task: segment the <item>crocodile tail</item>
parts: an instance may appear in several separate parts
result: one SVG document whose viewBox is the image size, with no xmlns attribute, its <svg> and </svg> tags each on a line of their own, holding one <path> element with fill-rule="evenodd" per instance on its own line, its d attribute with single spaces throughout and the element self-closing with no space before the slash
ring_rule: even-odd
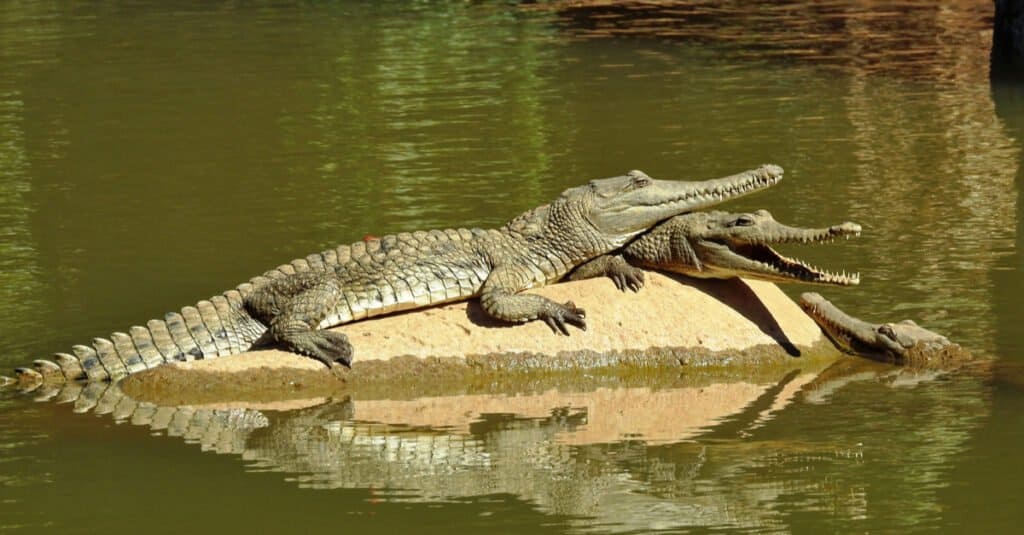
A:
<svg viewBox="0 0 1024 535">
<path fill-rule="evenodd" d="M 46 383 L 31 392 L 35 401 L 51 401 L 63 404 L 70 404 L 75 413 L 92 413 L 98 415 L 109 415 L 117 422 L 129 422 L 133 425 L 149 426 L 155 431 L 160 431 L 172 436 L 199 437 L 200 435 L 217 438 L 211 447 L 221 453 L 242 453 L 246 438 L 255 430 L 269 426 L 271 421 L 261 412 L 251 409 L 196 408 L 189 406 L 176 407 L 156 406 L 150 403 L 137 401 L 121 391 L 119 384 L 110 382 L 72 383 Z"/>
<path fill-rule="evenodd" d="M 358 255 L 363 253 L 367 246 L 360 241 L 354 247 L 346 245 L 300 258 L 271 270 L 223 294 L 168 314 L 161 320 L 151 320 L 144 326 L 133 326 L 126 332 L 115 332 L 108 338 L 94 338 L 91 344 L 73 346 L 70 352 L 55 353 L 51 360 L 38 359 L 30 366 L 15 369 L 15 378 L 0 376 L 0 388 L 13 384 L 30 388 L 49 383 L 110 381 L 170 362 L 182 362 L 237 354 L 249 350 L 267 328 L 247 312 L 244 305 L 245 296 L 257 285 L 267 280 L 291 276 L 301 273 L 331 269 L 350 260 L 355 248 Z"/>
<path fill-rule="evenodd" d="M 13 383 L 27 388 L 46 383 L 85 381 L 93 382 L 114 380 L 170 362 L 180 362 L 242 353 L 249 349 L 266 328 L 247 313 L 244 307 L 242 293 L 236 289 L 168 314 L 161 320 L 151 320 L 144 326 L 133 326 L 126 332 L 114 332 L 107 338 L 94 338 L 90 344 L 74 345 L 69 352 L 55 353 L 51 360 L 37 359 L 30 367 L 16 368 L 14 378 L 0 378 L 0 386 Z"/>
</svg>

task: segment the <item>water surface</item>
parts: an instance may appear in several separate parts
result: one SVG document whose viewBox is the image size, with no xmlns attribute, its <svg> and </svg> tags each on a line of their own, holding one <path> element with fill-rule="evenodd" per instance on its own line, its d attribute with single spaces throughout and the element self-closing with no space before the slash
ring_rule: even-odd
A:
<svg viewBox="0 0 1024 535">
<path fill-rule="evenodd" d="M 0 365 L 6 369 L 193 303 L 287 260 L 371 234 L 455 226 L 494 226 L 580 182 L 639 168 L 658 178 L 711 178 L 774 161 L 787 169 L 787 179 L 774 190 L 730 204 L 729 209 L 770 209 L 780 221 L 811 226 L 854 220 L 866 229 L 860 239 L 798 252 L 813 263 L 862 273 L 860 288 L 825 292 L 844 308 L 870 319 L 915 318 L 996 363 L 941 377 L 870 366 L 802 369 L 752 377 L 683 377 L 473 388 L 446 396 L 358 396 L 274 409 L 161 407 L 137 402 L 114 390 L 89 393 L 94 403 L 35 403 L 26 397 L 0 397 L 0 528 L 68 532 L 293 530 L 560 532 L 729 529 L 789 532 L 920 530 L 1007 532 L 1020 524 L 1022 465 L 1016 459 L 1024 428 L 1021 365 L 1021 184 L 1024 89 L 988 81 L 989 3 L 904 2 L 885 7 L 849 2 L 635 8 L 537 8 L 501 4 L 345 2 L 325 6 L 285 2 L 241 6 L 151 2 L 74 6 L 28 1 L 0 5 Z"/>
</svg>

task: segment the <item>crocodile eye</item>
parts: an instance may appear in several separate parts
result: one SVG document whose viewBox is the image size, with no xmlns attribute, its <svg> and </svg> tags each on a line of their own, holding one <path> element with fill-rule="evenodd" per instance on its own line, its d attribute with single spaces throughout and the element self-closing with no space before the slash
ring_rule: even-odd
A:
<svg viewBox="0 0 1024 535">
<path fill-rule="evenodd" d="M 748 215 L 743 215 L 738 217 L 731 222 L 729 226 L 735 227 L 739 227 L 752 226 L 756 224 L 754 218 Z"/>
<path fill-rule="evenodd" d="M 883 324 L 878 327 L 877 330 L 878 333 L 883 335 L 892 340 L 896 340 L 897 336 L 894 330 L 890 324 Z"/>
<path fill-rule="evenodd" d="M 637 189 L 649 186 L 653 183 L 653 179 L 641 171 L 637 170 L 633 170 L 628 173 L 631 179 L 627 189 Z"/>
</svg>

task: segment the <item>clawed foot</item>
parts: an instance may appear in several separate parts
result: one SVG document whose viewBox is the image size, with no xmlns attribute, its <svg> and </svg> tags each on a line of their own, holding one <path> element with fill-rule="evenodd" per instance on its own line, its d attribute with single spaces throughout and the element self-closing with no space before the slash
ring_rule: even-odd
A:
<svg viewBox="0 0 1024 535">
<path fill-rule="evenodd" d="M 572 325 L 582 330 L 586 331 L 585 312 L 583 309 L 576 307 L 572 301 L 568 301 L 563 306 L 552 302 L 550 307 L 538 316 L 557 334 L 569 335 L 567 324 Z"/>
<path fill-rule="evenodd" d="M 353 358 L 353 348 L 345 335 L 328 331 L 318 330 L 291 336 L 282 342 L 288 350 L 316 359 L 329 368 L 336 362 L 350 369 Z"/>
<path fill-rule="evenodd" d="M 616 255 L 611 255 L 597 258 L 592 264 L 599 269 L 603 267 L 603 273 L 613 281 L 616 286 L 620 291 L 624 291 L 628 290 L 636 292 L 644 285 L 645 279 L 643 270 L 628 263 L 622 256 Z"/>
<path fill-rule="evenodd" d="M 626 264 L 622 266 L 615 266 L 615 269 L 611 270 L 608 275 L 613 281 L 617 288 L 621 291 L 629 290 L 637 293 L 643 286 L 645 281 L 644 272 L 642 269 Z"/>
</svg>

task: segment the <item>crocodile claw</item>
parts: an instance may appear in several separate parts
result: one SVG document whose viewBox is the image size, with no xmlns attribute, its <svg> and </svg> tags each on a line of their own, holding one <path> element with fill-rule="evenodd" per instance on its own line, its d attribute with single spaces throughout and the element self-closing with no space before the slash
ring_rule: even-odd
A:
<svg viewBox="0 0 1024 535">
<path fill-rule="evenodd" d="M 296 336 L 289 340 L 292 349 L 301 354 L 316 359 L 329 368 L 336 362 L 350 369 L 353 358 L 353 349 L 345 335 L 328 331 L 314 331 L 303 336 Z"/>
<path fill-rule="evenodd" d="M 567 324 L 572 325 L 584 331 L 586 330 L 585 315 L 585 310 L 577 307 L 571 300 L 562 305 L 555 304 L 547 311 L 541 315 L 541 319 L 557 334 L 569 335 Z"/>
<path fill-rule="evenodd" d="M 609 273 L 609 277 L 612 279 L 616 286 L 621 291 L 626 291 L 627 289 L 633 292 L 638 292 L 643 286 L 645 282 L 644 271 L 641 269 L 626 265 Z"/>
</svg>

